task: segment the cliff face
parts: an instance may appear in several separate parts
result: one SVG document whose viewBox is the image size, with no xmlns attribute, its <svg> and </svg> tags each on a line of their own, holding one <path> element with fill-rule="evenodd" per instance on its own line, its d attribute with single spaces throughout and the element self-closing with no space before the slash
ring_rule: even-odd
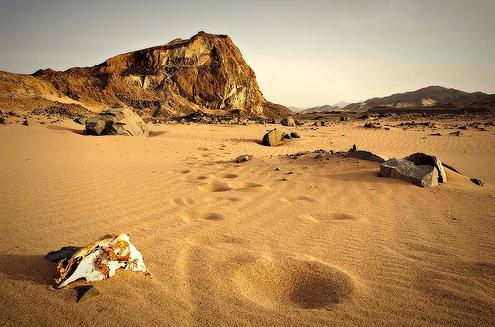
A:
<svg viewBox="0 0 495 327">
<path fill-rule="evenodd" d="M 96 110 L 114 106 L 128 106 L 145 115 L 158 116 L 178 115 L 198 111 L 221 114 L 235 108 L 247 114 L 262 116 L 282 116 L 289 113 L 288 109 L 282 106 L 272 104 L 265 100 L 257 85 L 255 74 L 243 59 L 239 50 L 228 36 L 209 34 L 200 32 L 188 40 L 177 39 L 165 45 L 127 53 L 115 56 L 96 66 L 81 68 L 72 68 L 66 71 L 41 70 L 32 75 L 36 78 L 53 85 L 55 92 L 82 105 Z"/>
</svg>

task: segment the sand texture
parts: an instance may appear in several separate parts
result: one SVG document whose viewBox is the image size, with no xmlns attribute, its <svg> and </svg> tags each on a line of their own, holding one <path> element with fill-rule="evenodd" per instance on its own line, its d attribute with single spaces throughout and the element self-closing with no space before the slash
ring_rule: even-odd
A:
<svg viewBox="0 0 495 327">
<path fill-rule="evenodd" d="M 259 145 L 263 132 L 274 126 L 172 125 L 151 126 L 150 137 L 92 137 L 79 134 L 83 127 L 67 120 L 53 125 L 31 124 L 28 128 L 19 124 L 0 126 L 0 326 L 63 326 L 67 325 L 106 326 L 337 326 L 495 326 L 495 129 L 484 132 L 468 129 L 459 138 L 439 129 L 443 136 L 430 136 L 430 130 L 393 128 L 389 130 L 362 128 L 362 124 L 352 123 L 320 127 L 276 127 L 284 131 L 297 131 L 302 137 L 273 148 Z M 49 290 L 55 274 L 55 265 L 43 258 L 47 252 L 69 245 L 80 246 L 112 233 L 128 233 L 153 276 L 132 272 L 120 272 L 114 277 L 95 284 L 101 294 L 77 303 L 75 285 L 57 291 Z M 353 145 L 387 156 L 405 156 L 419 151 L 433 154 L 464 173 L 465 177 L 447 170 L 448 183 L 432 188 L 421 188 L 397 179 L 377 177 L 379 163 L 347 158 L 313 159 L 310 155 L 292 159 L 280 155 L 320 149 L 348 150 Z M 240 164 L 231 161 L 242 154 L 252 154 L 254 159 Z M 486 187 L 475 186 L 466 176 L 483 179 Z"/>
</svg>

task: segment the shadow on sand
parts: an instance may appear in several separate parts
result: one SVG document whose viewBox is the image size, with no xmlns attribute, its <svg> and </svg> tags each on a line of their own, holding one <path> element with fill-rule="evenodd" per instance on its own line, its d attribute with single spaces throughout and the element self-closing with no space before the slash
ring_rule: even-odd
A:
<svg viewBox="0 0 495 327">
<path fill-rule="evenodd" d="M 12 279 L 17 280 L 31 281 L 37 284 L 46 285 L 51 285 L 56 275 L 56 269 L 55 264 L 48 261 L 41 255 L 22 255 L 4 254 L 0 256 L 0 273 L 5 275 Z"/>
<path fill-rule="evenodd" d="M 65 131 L 69 131 L 76 134 L 81 135 L 85 135 L 84 132 L 84 130 L 80 130 L 66 127 L 61 126 L 57 126 L 51 125 L 46 127 L 49 129 L 54 130 Z"/>
</svg>

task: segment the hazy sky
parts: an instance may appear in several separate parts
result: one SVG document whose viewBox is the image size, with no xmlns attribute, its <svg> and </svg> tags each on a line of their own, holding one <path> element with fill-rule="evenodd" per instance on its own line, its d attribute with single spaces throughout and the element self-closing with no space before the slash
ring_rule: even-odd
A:
<svg viewBox="0 0 495 327">
<path fill-rule="evenodd" d="M 468 91 L 480 91 L 495 93 L 495 0 L 415 0 L 312 1 L 268 0 L 238 1 L 232 0 L 176 1 L 32 0 L 0 0 L 0 70 L 31 73 L 40 68 L 63 70 L 73 66 L 91 66 L 120 53 L 166 43 L 177 37 L 188 38 L 201 30 L 212 33 L 229 34 L 242 52 L 245 59 L 255 72 L 261 89 L 267 99 L 285 105 L 303 107 L 334 103 L 342 100 L 353 102 L 368 98 L 416 89 L 429 85 L 440 85 Z"/>
</svg>

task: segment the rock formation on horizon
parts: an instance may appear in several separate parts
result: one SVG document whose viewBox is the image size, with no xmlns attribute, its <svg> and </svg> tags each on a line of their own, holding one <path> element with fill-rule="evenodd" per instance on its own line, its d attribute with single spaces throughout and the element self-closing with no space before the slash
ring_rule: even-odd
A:
<svg viewBox="0 0 495 327">
<path fill-rule="evenodd" d="M 481 92 L 468 93 L 451 88 L 447 88 L 439 86 L 429 86 L 415 91 L 395 94 L 381 98 L 377 97 L 366 100 L 362 102 L 350 104 L 343 109 L 350 111 L 366 111 L 372 109 L 425 109 L 429 108 L 460 109 L 495 109 L 495 96 Z"/>
<path fill-rule="evenodd" d="M 39 70 L 31 76 L 27 75 L 0 72 L 0 90 L 4 93 L 0 97 L 0 109 L 29 112 L 35 109 L 55 106 L 64 104 L 80 111 L 86 109 L 97 112 L 110 107 L 128 106 L 141 115 L 157 117 L 176 116 L 198 111 L 214 114 L 222 114 L 237 109 L 244 114 L 269 117 L 278 117 L 287 115 L 291 112 L 283 106 L 268 102 L 259 89 L 254 72 L 243 59 L 240 51 L 228 36 L 200 32 L 188 40 L 176 39 L 164 45 L 117 55 L 96 66 L 79 68 L 71 68 L 65 71 Z"/>
</svg>

